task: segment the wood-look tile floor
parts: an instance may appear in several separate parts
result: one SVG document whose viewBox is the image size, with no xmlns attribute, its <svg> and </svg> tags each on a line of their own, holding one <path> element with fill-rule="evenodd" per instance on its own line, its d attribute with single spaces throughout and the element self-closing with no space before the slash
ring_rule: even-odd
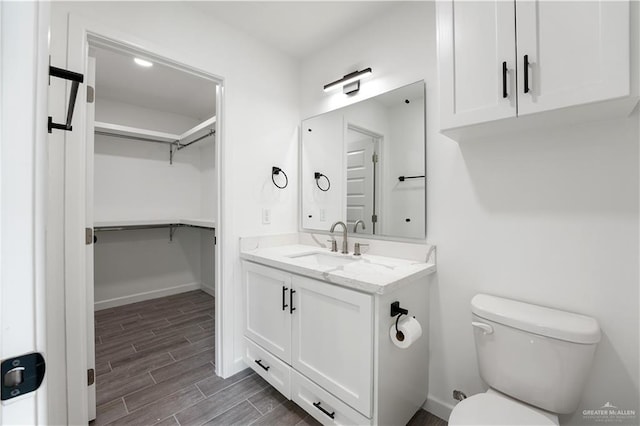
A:
<svg viewBox="0 0 640 426">
<path fill-rule="evenodd" d="M 214 366 L 214 298 L 199 290 L 95 312 L 96 382 L 97 418 L 91 425 L 250 425 L 318 425 L 319 423 L 293 402 L 287 400 L 259 376 L 249 369 L 225 379 L 216 376 Z M 446 426 L 446 422 L 421 409 L 408 423 L 412 426 Z"/>
</svg>

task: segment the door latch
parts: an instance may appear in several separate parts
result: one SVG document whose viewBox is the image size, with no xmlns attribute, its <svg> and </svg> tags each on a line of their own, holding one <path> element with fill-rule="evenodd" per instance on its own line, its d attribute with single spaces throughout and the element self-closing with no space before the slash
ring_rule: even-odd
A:
<svg viewBox="0 0 640 426">
<path fill-rule="evenodd" d="M 43 357 L 40 353 L 30 353 L 18 357 L 12 358 L 2 361 L 1 368 L 2 385 L 1 392 L 1 400 L 6 400 L 35 391 L 39 388 L 44 378 L 45 372 L 45 361 Z"/>
</svg>

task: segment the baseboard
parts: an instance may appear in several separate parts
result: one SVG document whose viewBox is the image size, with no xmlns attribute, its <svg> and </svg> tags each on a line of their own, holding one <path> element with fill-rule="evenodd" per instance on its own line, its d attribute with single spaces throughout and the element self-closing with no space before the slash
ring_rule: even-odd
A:
<svg viewBox="0 0 640 426">
<path fill-rule="evenodd" d="M 451 404 L 446 403 L 436 398 L 429 394 L 427 400 L 423 406 L 426 411 L 448 422 L 452 409 L 455 407 Z"/>
<path fill-rule="evenodd" d="M 97 302 L 94 305 L 94 310 L 97 311 L 110 308 L 147 300 L 158 298 L 181 293 L 200 289 L 202 288 L 201 284 L 197 282 L 193 283 L 189 283 L 173 287 L 166 288 L 144 292 L 120 297 Z"/>
<path fill-rule="evenodd" d="M 203 284 L 200 289 L 213 297 L 215 297 L 215 289 L 211 287 L 207 286 Z"/>
</svg>

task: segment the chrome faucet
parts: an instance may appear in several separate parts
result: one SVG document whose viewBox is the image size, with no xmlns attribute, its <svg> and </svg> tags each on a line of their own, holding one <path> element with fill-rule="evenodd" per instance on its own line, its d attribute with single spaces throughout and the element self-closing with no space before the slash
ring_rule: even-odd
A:
<svg viewBox="0 0 640 426">
<path fill-rule="evenodd" d="M 343 229 L 343 233 L 342 252 L 340 253 L 347 254 L 348 254 L 347 230 L 347 226 L 342 222 L 341 221 L 337 221 L 331 226 L 330 231 L 332 233 L 334 232 L 337 225 L 341 225 Z"/>
<path fill-rule="evenodd" d="M 355 222 L 353 230 L 354 233 L 357 233 L 357 229 L 359 223 L 360 224 L 362 225 L 362 230 L 364 230 L 366 229 L 365 222 L 362 220 L 360 219 Z"/>
</svg>

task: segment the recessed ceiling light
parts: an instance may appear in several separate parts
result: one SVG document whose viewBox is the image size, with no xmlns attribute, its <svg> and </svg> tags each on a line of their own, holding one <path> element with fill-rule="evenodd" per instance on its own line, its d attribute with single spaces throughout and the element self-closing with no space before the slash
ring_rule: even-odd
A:
<svg viewBox="0 0 640 426">
<path fill-rule="evenodd" d="M 134 60 L 134 62 L 140 66 L 145 67 L 149 67 L 153 66 L 153 63 L 149 61 L 139 58 L 135 57 Z"/>
</svg>

